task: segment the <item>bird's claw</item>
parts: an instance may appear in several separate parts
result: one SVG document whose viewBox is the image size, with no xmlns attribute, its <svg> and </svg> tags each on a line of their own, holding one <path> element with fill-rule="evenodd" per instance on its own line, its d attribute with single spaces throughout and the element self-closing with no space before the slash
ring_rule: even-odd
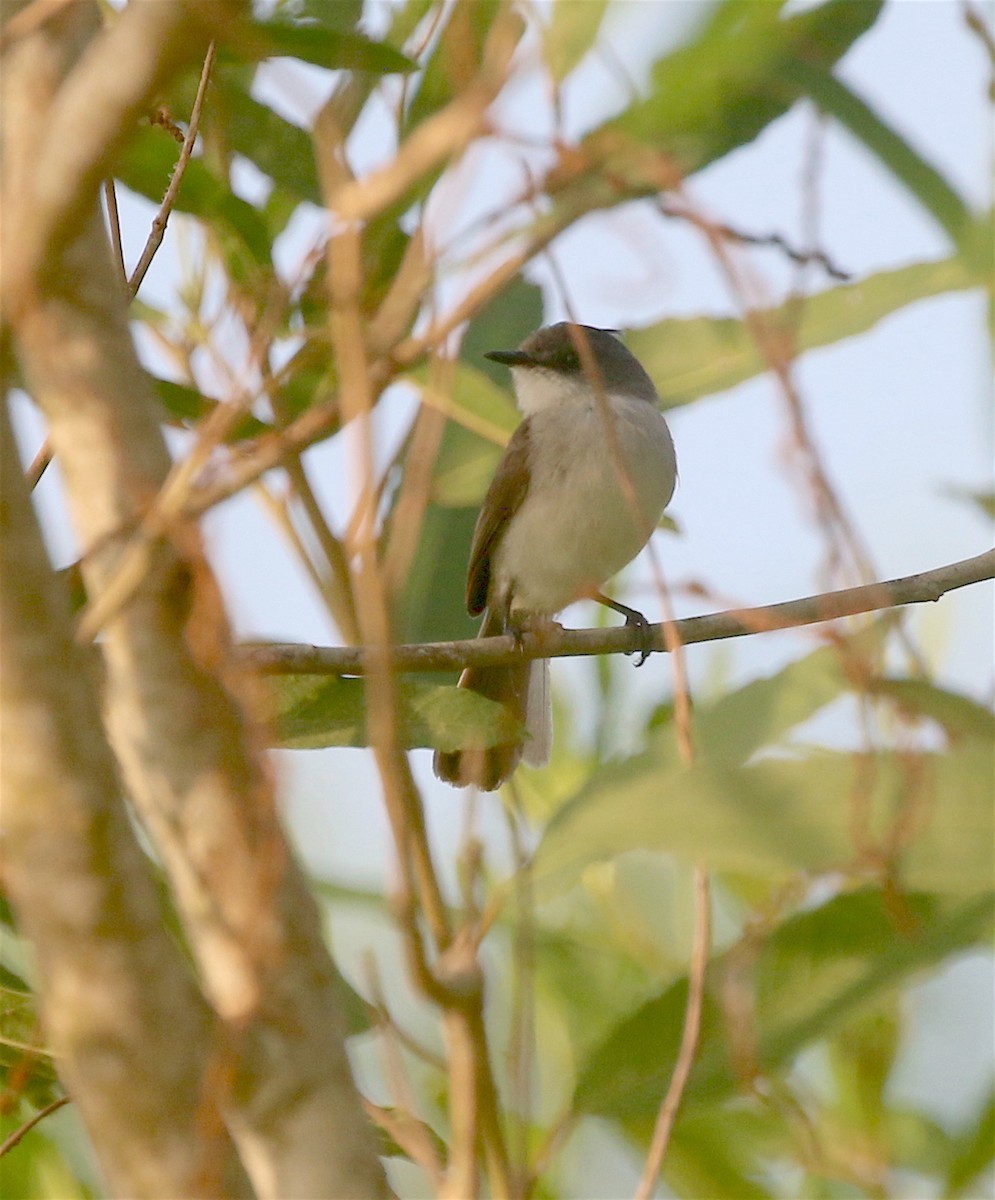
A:
<svg viewBox="0 0 995 1200">
<path fill-rule="evenodd" d="M 628 610 L 625 616 L 625 623 L 626 627 L 639 629 L 643 636 L 643 644 L 640 650 L 629 652 L 629 655 L 639 653 L 638 661 L 634 664 L 636 668 L 641 667 L 649 657 L 654 648 L 650 632 L 650 623 L 644 615 L 636 610 Z"/>
</svg>

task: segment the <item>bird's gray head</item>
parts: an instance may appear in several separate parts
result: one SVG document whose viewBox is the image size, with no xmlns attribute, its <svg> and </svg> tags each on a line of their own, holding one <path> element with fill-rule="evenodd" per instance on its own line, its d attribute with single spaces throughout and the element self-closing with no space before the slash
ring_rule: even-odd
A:
<svg viewBox="0 0 995 1200">
<path fill-rule="evenodd" d="M 555 404 L 589 398 L 591 392 L 603 389 L 606 394 L 644 399 L 655 405 L 658 399 L 654 385 L 640 363 L 624 346 L 614 331 L 566 322 L 562 322 L 540 329 L 526 338 L 516 350 L 498 350 L 485 353 L 487 358 L 509 366 L 513 369 L 520 406 L 528 414 Z"/>
</svg>

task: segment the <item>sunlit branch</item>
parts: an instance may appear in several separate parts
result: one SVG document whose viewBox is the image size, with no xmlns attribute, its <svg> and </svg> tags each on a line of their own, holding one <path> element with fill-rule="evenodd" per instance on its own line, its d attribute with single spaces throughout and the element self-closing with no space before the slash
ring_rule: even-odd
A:
<svg viewBox="0 0 995 1200">
<path fill-rule="evenodd" d="M 922 573 L 773 604 L 684 618 L 673 623 L 678 640 L 684 645 L 810 625 L 854 615 L 938 600 L 952 590 L 995 578 L 995 549 L 980 555 Z M 635 653 L 643 648 L 647 632 L 623 626 L 571 631 L 553 624 L 540 632 L 490 638 L 396 646 L 391 649 L 391 665 L 394 672 L 451 671 L 467 666 L 506 664 L 523 658 L 593 656 L 614 653 Z M 243 653 L 252 667 L 269 674 L 363 675 L 369 668 L 369 651 L 363 647 L 324 647 L 294 644 L 245 646 Z M 667 649 L 663 624 L 649 626 L 653 649 L 662 652 Z"/>
</svg>

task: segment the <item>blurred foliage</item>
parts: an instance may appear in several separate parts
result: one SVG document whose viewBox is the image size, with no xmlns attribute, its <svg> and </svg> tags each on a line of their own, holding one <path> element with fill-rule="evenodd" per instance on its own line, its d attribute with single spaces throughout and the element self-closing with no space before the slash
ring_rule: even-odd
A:
<svg viewBox="0 0 995 1200">
<path fill-rule="evenodd" d="M 555 1146 L 598 1123 L 642 1157 L 679 1045 L 688 989 L 690 868 L 701 861 L 712 873 L 716 944 L 708 967 L 701 1046 L 664 1169 L 666 1186 L 685 1197 L 977 1196 L 992 1168 L 995 1096 L 988 1095 L 956 1128 L 896 1099 L 893 1077 L 913 1028 L 908 1012 L 919 980 L 990 944 L 993 909 L 993 717 L 987 709 L 926 679 L 885 669 L 890 623 L 852 629 L 779 671 L 696 704 L 693 765 L 683 760 L 668 699 L 634 731 L 637 751 L 617 761 L 559 734 L 552 767 L 517 781 L 521 810 L 540 826 L 529 866 L 487 883 L 497 916 L 487 944 L 494 1063 L 511 1125 L 539 1167 L 535 1197 L 565 1196 Z M 366 163 L 371 140 L 388 158 L 473 85 L 506 6 L 501 0 L 404 0 L 380 8 L 381 38 L 366 35 L 361 0 L 279 0 L 264 21 L 235 31 L 217 60 L 202 121 L 200 148 L 184 175 L 175 208 L 197 222 L 177 312 L 159 313 L 137 300 L 134 321 L 169 362 L 156 386 L 168 423 L 192 431 L 242 388 L 245 347 L 258 348 L 258 402 L 242 412 L 226 440 L 241 454 L 302 414 L 325 413 L 321 436 L 338 436 L 338 369 L 330 339 L 324 233 L 307 243 L 324 184 L 307 119 L 260 84 L 259 63 L 274 56 L 320 75 L 340 160 Z M 882 14 L 880 0 L 831 0 L 802 7 L 772 0 L 699 3 L 689 36 L 654 62 L 646 90 L 598 118 L 576 146 L 560 147 L 549 173 L 530 177 L 527 200 L 495 214 L 486 262 L 573 224 L 592 210 L 644 199 L 653 212 L 662 186 L 742 151 L 800 101 L 809 101 L 848 131 L 947 237 L 947 255 L 836 285 L 752 315 L 797 355 L 860 335 L 908 305 L 939 294 L 992 287 L 991 213 L 973 213 L 953 184 L 841 77 L 836 67 Z M 464 155 L 429 163 L 363 228 L 361 309 L 372 325 L 393 302 L 398 278 L 416 279 L 416 303 L 398 309 L 395 343 L 382 349 L 389 379 L 445 419 L 426 470 L 412 425 L 380 483 L 384 559 L 407 536 L 411 555 L 392 581 L 391 610 L 398 641 L 470 637 L 475 627 L 463 610 L 464 571 L 477 508 L 516 416 L 504 370 L 481 358 L 486 350 L 514 346 L 543 320 L 542 292 L 519 273 L 467 311 L 454 364 L 390 356 L 439 315 L 434 284 L 482 277 L 476 250 L 421 264 L 420 222 L 457 166 L 494 148 L 490 132 Z M 713 396 L 769 370 L 751 327 L 732 315 L 703 314 L 657 320 L 626 335 L 670 408 Z M 40 1043 L 25 948 L 8 924 L 0 962 L 4 1137 L 60 1092 L 56 1074 Z M 269 680 L 275 743 L 290 748 L 367 745 L 363 682 L 304 675 Z M 494 704 L 431 679 L 401 684 L 399 732 L 408 747 L 502 741 L 509 717 Z M 70 1118 L 38 1127 L 0 1162 L 4 1197 L 95 1195 Z M 560 0 L 527 16 L 550 95 L 594 52 L 617 4 L 603 0 Z M 115 163 L 117 184 L 158 207 L 176 163 L 178 143 L 160 123 L 143 122 Z M 835 704 L 859 712 L 874 735 L 858 751 L 808 744 L 805 723 Z M 421 1118 L 445 1141 L 445 1073 L 405 1048 Z M 517 1003 L 514 979 L 528 959 L 537 1052 L 523 1080 L 508 1047 Z M 351 909 L 387 925 L 387 899 L 343 884 L 318 889 L 334 915 Z M 163 105 L 181 129 L 191 110 L 198 71 L 175 81 Z M 414 527 L 406 526 L 405 485 L 414 476 L 426 498 Z M 371 1012 L 350 990 L 350 1031 L 368 1031 Z M 613 720 L 610 669 L 600 663 L 605 724 Z M 963 489 L 963 498 L 991 514 L 992 493 Z M 225 373 L 223 347 L 233 341 L 237 365 Z M 238 331 L 216 316 L 219 294 Z M 525 48 L 510 73 L 530 70 Z"/>
</svg>

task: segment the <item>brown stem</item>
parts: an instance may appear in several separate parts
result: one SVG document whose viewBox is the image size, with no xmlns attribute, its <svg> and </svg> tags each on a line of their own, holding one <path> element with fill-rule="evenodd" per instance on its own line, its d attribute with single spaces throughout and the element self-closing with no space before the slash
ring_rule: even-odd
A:
<svg viewBox="0 0 995 1200">
<path fill-rule="evenodd" d="M 672 1077 L 658 1113 L 650 1149 L 636 1194 L 636 1200 L 649 1200 L 664 1160 L 679 1107 L 691 1073 L 698 1047 L 711 935 L 710 894 L 707 872 L 699 863 L 694 870 L 694 936 L 689 977 L 688 997 L 681 1042 Z"/>
</svg>

